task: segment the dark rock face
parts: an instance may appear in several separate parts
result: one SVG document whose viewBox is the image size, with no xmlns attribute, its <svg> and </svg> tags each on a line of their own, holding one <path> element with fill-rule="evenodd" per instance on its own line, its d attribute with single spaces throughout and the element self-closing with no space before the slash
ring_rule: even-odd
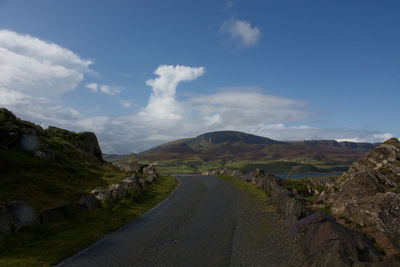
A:
<svg viewBox="0 0 400 267">
<path fill-rule="evenodd" d="M 98 159 L 98 160 L 103 161 L 102 152 L 98 143 L 98 142 L 97 138 L 95 134 L 91 132 L 83 132 L 77 134 L 77 141 L 78 139 L 77 145 L 85 152 L 89 155 L 93 156 Z"/>
<path fill-rule="evenodd" d="M 52 136 L 56 136 L 65 140 L 69 142 L 78 149 L 87 157 L 96 159 L 100 161 L 104 161 L 102 155 L 102 154 L 97 138 L 95 134 L 91 132 L 86 132 L 76 133 L 63 129 L 52 126 L 49 126 L 45 131 L 48 135 Z"/>
<path fill-rule="evenodd" d="M 374 239 L 385 252 L 388 256 L 400 254 L 400 162 L 400 144 L 397 139 L 392 139 L 379 146 L 362 158 L 353 163 L 348 171 L 334 183 L 336 184 L 324 193 L 322 199 L 326 202 L 332 203 L 332 211 L 335 216 L 347 219 L 361 227 L 361 231 Z"/>
<path fill-rule="evenodd" d="M 37 216 L 34 210 L 22 201 L 14 201 L 0 206 L 0 234 L 11 232 L 16 232 L 24 227 L 33 225 L 37 223 Z"/>
<path fill-rule="evenodd" d="M 370 263 L 380 261 L 380 256 L 378 251 L 370 241 L 358 233 L 351 230 L 337 223 L 334 218 L 321 211 L 317 211 L 306 217 L 298 221 L 295 226 L 296 230 L 296 238 L 300 240 L 303 253 L 307 258 L 309 266 L 348 266 L 359 265 L 363 263 Z"/>
</svg>

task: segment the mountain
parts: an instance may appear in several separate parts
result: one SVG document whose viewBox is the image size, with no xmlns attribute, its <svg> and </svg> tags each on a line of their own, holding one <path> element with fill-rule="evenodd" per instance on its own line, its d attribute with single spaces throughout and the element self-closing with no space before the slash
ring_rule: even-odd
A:
<svg viewBox="0 0 400 267">
<path fill-rule="evenodd" d="M 103 160 L 102 153 L 95 134 L 88 132 L 76 133 L 55 127 L 43 128 L 30 122 L 21 120 L 7 109 L 0 108 L 0 204 L 16 200 L 23 200 L 37 210 L 55 206 L 66 201 L 76 201 L 79 196 L 86 193 L 94 188 L 105 188 L 109 184 L 117 182 L 124 178 L 124 173 Z"/>
<path fill-rule="evenodd" d="M 236 131 L 220 131 L 202 134 L 194 138 L 181 139 L 157 146 L 138 154 L 138 158 L 142 160 L 173 160 L 171 159 L 186 160 L 196 158 L 207 161 L 210 160 L 256 160 L 260 161 L 264 160 L 302 160 L 306 162 L 310 160 L 349 163 L 355 160 L 376 146 L 376 144 L 364 143 L 342 142 L 338 142 L 334 140 L 317 140 L 295 141 L 278 141 L 263 137 Z"/>
</svg>

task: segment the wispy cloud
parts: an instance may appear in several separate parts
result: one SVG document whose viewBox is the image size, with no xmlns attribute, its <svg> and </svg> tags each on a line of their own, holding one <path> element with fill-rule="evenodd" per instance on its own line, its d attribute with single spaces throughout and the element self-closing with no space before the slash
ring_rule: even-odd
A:
<svg viewBox="0 0 400 267">
<path fill-rule="evenodd" d="M 234 3 L 232 2 L 234 1 L 227 1 L 225 5 L 225 6 L 227 9 L 231 9 L 232 8 Z"/>
<path fill-rule="evenodd" d="M 220 31 L 228 36 L 230 40 L 236 43 L 240 47 L 250 47 L 255 46 L 258 42 L 261 35 L 261 32 L 257 26 L 251 26 L 250 22 L 243 20 L 229 19 L 222 24 Z"/>
<path fill-rule="evenodd" d="M 132 103 L 132 100 L 120 100 L 120 104 L 124 107 L 127 108 L 131 107 Z"/>
<path fill-rule="evenodd" d="M 105 94 L 110 95 L 114 95 L 119 93 L 124 89 L 120 87 L 107 85 L 94 83 L 90 83 L 84 86 L 93 92 L 96 92 Z"/>
</svg>

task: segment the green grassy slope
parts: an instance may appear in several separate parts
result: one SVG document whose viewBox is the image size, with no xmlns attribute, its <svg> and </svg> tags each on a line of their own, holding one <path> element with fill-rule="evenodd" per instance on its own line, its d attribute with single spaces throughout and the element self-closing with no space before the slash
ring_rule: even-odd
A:
<svg viewBox="0 0 400 267">
<path fill-rule="evenodd" d="M 75 201 L 79 199 L 80 195 L 90 192 L 94 188 L 102 189 L 113 183 L 117 183 L 125 177 L 125 173 L 107 163 L 76 160 L 73 158 L 61 158 L 58 160 L 45 160 L 35 157 L 31 153 L 23 151 L 6 149 L 0 149 L 0 203 L 10 202 L 16 200 L 23 200 L 37 210 L 41 210 L 47 208 L 60 204 L 65 201 Z"/>
<path fill-rule="evenodd" d="M 144 191 L 140 194 L 109 207 L 95 210 L 84 214 L 75 219 L 69 219 L 24 229 L 19 232 L 11 234 L 0 240 L 0 266 L 52 266 L 82 249 L 88 246 L 106 234 L 111 232 L 138 216 L 142 214 L 163 200 L 173 191 L 177 184 L 176 179 L 167 176 L 163 176 L 152 184 Z"/>
</svg>

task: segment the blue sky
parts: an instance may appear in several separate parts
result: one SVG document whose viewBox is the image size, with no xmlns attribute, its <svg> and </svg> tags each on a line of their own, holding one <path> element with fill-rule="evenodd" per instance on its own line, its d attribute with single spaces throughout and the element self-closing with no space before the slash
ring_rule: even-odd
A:
<svg viewBox="0 0 400 267">
<path fill-rule="evenodd" d="M 144 1 L 0 0 L 0 105 L 10 109 L 20 117 L 46 126 L 53 125 L 77 131 L 95 131 L 104 152 L 115 153 L 137 152 L 158 144 L 178 138 L 195 136 L 208 131 L 221 130 L 239 130 L 280 140 L 327 139 L 379 142 L 392 136 L 400 136 L 399 116 L 400 80 L 400 1 L 370 1 L 366 0 L 322 1 Z"/>
</svg>

